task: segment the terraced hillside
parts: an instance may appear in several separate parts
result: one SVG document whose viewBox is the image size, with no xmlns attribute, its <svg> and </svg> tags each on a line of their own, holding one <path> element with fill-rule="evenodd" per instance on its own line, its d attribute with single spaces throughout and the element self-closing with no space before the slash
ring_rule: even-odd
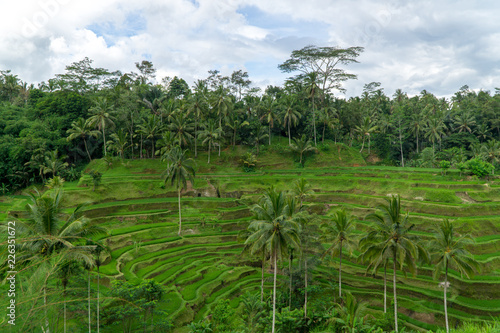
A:
<svg viewBox="0 0 500 333">
<path fill-rule="evenodd" d="M 289 189 L 292 182 L 302 176 L 313 186 L 314 194 L 306 199 L 309 212 L 318 213 L 324 220 L 340 206 L 346 207 L 357 219 L 357 229 L 360 234 L 368 230 L 370 222 L 363 219 L 390 194 L 401 194 L 404 209 L 410 212 L 411 219 L 417 226 L 416 231 L 426 239 L 433 223 L 447 217 L 458 222 L 457 228 L 472 235 L 477 242 L 470 250 L 483 265 L 483 271 L 472 280 L 467 280 L 454 271 L 450 272 L 451 292 L 448 300 L 450 321 L 453 326 L 457 319 L 489 319 L 500 315 L 500 180 L 484 181 L 462 179 L 453 171 L 443 177 L 437 169 L 420 169 L 368 166 L 325 166 L 294 169 L 292 165 L 283 165 L 282 161 L 270 158 L 262 162 L 262 167 L 253 173 L 243 173 L 238 166 L 224 167 L 200 163 L 195 184 L 183 193 L 183 237 L 177 237 L 177 196 L 170 188 L 162 188 L 161 178 L 162 166 L 160 161 L 116 161 L 111 167 L 98 160 L 88 167 L 104 172 L 102 185 L 94 192 L 87 175 L 78 182 L 65 184 L 66 199 L 69 206 L 88 200 L 95 201 L 86 214 L 112 230 L 111 235 L 105 239 L 112 251 L 101 270 L 105 286 L 112 279 L 124 279 L 131 280 L 153 278 L 167 287 L 169 303 L 166 309 L 178 328 L 194 320 L 203 319 L 217 300 L 230 297 L 232 306 L 237 307 L 239 303 L 238 295 L 250 291 L 259 292 L 261 273 L 259 261 L 240 255 L 243 245 L 237 242 L 237 233 L 246 227 L 251 218 L 248 207 L 260 197 L 262 190 L 273 184 L 280 189 Z M 410 326 L 431 329 L 443 324 L 442 290 L 432 278 L 432 267 L 422 267 L 415 277 L 398 273 L 400 314 Z M 383 304 L 383 276 L 366 275 L 364 266 L 358 263 L 355 252 L 343 262 L 343 288 L 368 301 L 373 311 L 381 311 Z M 326 284 L 337 279 L 337 262 L 333 260 L 318 266 L 314 275 L 314 282 Z M 14 214 L 20 214 L 23 197 L 16 197 L 2 202 Z"/>
</svg>

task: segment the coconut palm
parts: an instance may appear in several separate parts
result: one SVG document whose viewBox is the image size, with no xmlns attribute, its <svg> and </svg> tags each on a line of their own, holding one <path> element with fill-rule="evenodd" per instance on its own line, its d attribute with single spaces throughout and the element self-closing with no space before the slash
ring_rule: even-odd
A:
<svg viewBox="0 0 500 333">
<path fill-rule="evenodd" d="M 367 136 L 369 141 L 368 148 L 368 153 L 370 154 L 371 133 L 373 133 L 377 128 L 377 126 L 372 124 L 370 117 L 364 117 L 362 123 L 358 126 L 356 126 L 355 131 L 361 135 L 363 139 L 361 148 L 360 153 L 362 152 L 364 148 L 365 139 Z"/>
<path fill-rule="evenodd" d="M 262 141 L 266 139 L 268 136 L 267 132 L 266 134 L 266 130 L 263 125 L 258 124 L 256 128 L 250 133 L 251 136 L 250 141 L 251 145 L 255 146 L 257 151 L 257 155 L 259 155 L 259 147 Z"/>
<path fill-rule="evenodd" d="M 287 204 L 286 195 L 283 191 L 279 192 L 272 187 L 264 195 L 258 204 L 254 205 L 251 209 L 254 215 L 254 220 L 252 220 L 248 228 L 251 233 L 244 244 L 251 244 L 250 249 L 250 253 L 256 253 L 263 248 L 270 253 L 273 264 L 274 273 L 273 284 L 273 309 L 272 332 L 275 333 L 276 301 L 276 293 L 277 263 L 278 257 L 285 257 L 288 253 L 289 248 L 300 249 L 300 238 L 299 240 L 300 225 L 296 219 L 289 215 L 290 211 Z"/>
<path fill-rule="evenodd" d="M 67 157 L 65 156 L 58 157 L 58 151 L 57 149 L 54 151 L 46 152 L 44 158 L 43 172 L 44 174 L 51 173 L 53 177 L 57 176 L 57 172 L 58 173 L 68 167 L 68 163 L 62 161 Z"/>
<path fill-rule="evenodd" d="M 82 211 L 87 204 L 79 204 L 66 219 L 64 217 L 62 203 L 63 194 L 62 190 L 58 189 L 53 192 L 47 192 L 43 195 L 36 191 L 35 194 L 30 194 L 30 203 L 26 205 L 28 219 L 24 220 L 20 220 L 16 222 L 16 226 L 21 236 L 19 243 L 21 256 L 19 258 L 20 264 L 43 262 L 48 258 L 60 253 L 64 254 L 61 263 L 74 261 L 81 262 L 92 265 L 93 261 L 88 248 L 84 245 L 77 245 L 91 237 L 99 235 L 106 234 L 106 228 L 92 224 L 90 220 L 86 218 L 82 215 Z M 44 303 L 47 304 L 46 295 L 47 285 L 43 285 Z M 48 326 L 48 319 L 45 324 Z"/>
<path fill-rule="evenodd" d="M 202 141 L 203 139 L 202 144 L 208 144 L 208 164 L 210 163 L 211 149 L 211 148 L 219 138 L 220 137 L 222 133 L 222 129 L 218 127 L 217 126 L 214 120 L 209 119 L 207 123 L 203 124 L 202 126 L 204 129 L 200 133 L 200 138 Z"/>
<path fill-rule="evenodd" d="M 311 99 L 312 103 L 313 125 L 314 143 L 315 147 L 317 145 L 316 138 L 316 122 L 315 101 L 315 97 L 320 94 L 320 88 L 318 85 L 318 73 L 316 72 L 312 72 L 307 74 L 305 78 L 306 90 L 307 96 Z"/>
<path fill-rule="evenodd" d="M 198 126 L 200 122 L 204 117 L 207 111 L 208 107 L 207 101 L 205 95 L 207 91 L 204 81 L 198 80 L 195 86 L 195 92 L 190 96 L 189 103 L 189 107 L 188 109 L 190 113 L 192 112 L 194 116 L 194 137 L 195 149 L 194 151 L 196 159 L 197 155 Z"/>
<path fill-rule="evenodd" d="M 285 128 L 286 126 L 288 131 L 289 145 L 291 145 L 291 129 L 292 125 L 293 127 L 297 125 L 299 120 L 301 116 L 300 112 L 295 107 L 296 99 L 295 95 L 287 95 L 284 100 L 285 100 L 285 105 L 284 122 L 283 124 Z"/>
<path fill-rule="evenodd" d="M 324 143 L 325 135 L 326 128 L 334 129 L 336 124 L 338 123 L 338 119 L 334 117 L 336 110 L 333 108 L 325 108 L 319 113 L 319 117 L 318 121 L 323 125 L 322 138 L 322 143 Z"/>
<path fill-rule="evenodd" d="M 82 118 L 80 118 L 72 123 L 72 128 L 68 129 L 67 132 L 69 135 L 67 138 L 68 142 L 79 138 L 83 139 L 85 148 L 90 161 L 92 161 L 91 156 L 88 150 L 87 143 L 86 139 L 92 137 L 97 138 L 100 134 L 100 132 L 96 130 L 93 130 L 89 124 L 90 123 Z"/>
<path fill-rule="evenodd" d="M 237 132 L 241 127 L 250 125 L 248 121 L 244 121 L 239 118 L 237 112 L 233 112 L 230 120 L 228 120 L 227 124 L 233 131 L 233 147 L 235 147 L 236 143 Z"/>
<path fill-rule="evenodd" d="M 346 212 L 344 208 L 335 213 L 332 219 L 327 222 L 322 223 L 322 239 L 327 242 L 332 242 L 332 245 L 325 251 L 325 255 L 330 252 L 333 256 L 337 254 L 339 255 L 339 297 L 342 297 L 341 290 L 342 262 L 342 251 L 344 246 L 348 250 L 354 249 L 357 243 L 353 234 L 355 227 L 354 221 Z"/>
<path fill-rule="evenodd" d="M 409 129 L 416 137 L 416 143 L 417 153 L 419 153 L 419 137 L 420 133 L 424 130 L 425 126 L 425 119 L 422 113 L 416 112 L 412 114 L 409 125 Z"/>
<path fill-rule="evenodd" d="M 164 183 L 170 182 L 176 188 L 178 195 L 179 223 L 179 228 L 178 235 L 181 236 L 182 217 L 181 216 L 181 190 L 186 189 L 187 187 L 187 181 L 189 180 L 191 184 L 194 184 L 195 170 L 195 163 L 193 159 L 187 157 L 187 150 L 182 150 L 179 146 L 174 147 L 165 159 L 167 162 L 167 167 L 162 176 L 164 177 Z"/>
<path fill-rule="evenodd" d="M 454 125 L 455 125 L 458 130 L 459 134 L 461 132 L 467 132 L 472 133 L 472 127 L 476 126 L 476 121 L 474 116 L 472 115 L 470 111 L 464 111 L 466 112 L 461 112 L 456 115 L 453 120 Z"/>
<path fill-rule="evenodd" d="M 176 137 L 180 147 L 181 148 L 189 143 L 193 137 L 191 133 L 194 129 L 193 124 L 186 114 L 180 114 L 180 113 L 173 117 L 171 123 L 169 124 L 169 128 L 173 133 L 175 137 Z"/>
<path fill-rule="evenodd" d="M 279 119 L 276 113 L 277 102 L 273 97 L 269 96 L 264 96 L 260 104 L 259 105 L 261 109 L 262 109 L 264 113 L 260 119 L 262 119 L 261 120 L 265 118 L 268 124 L 269 145 L 271 145 L 271 129 L 274 128 L 274 121 L 278 121 L 279 124 Z"/>
<path fill-rule="evenodd" d="M 113 151 L 113 150 L 117 151 L 120 158 L 124 158 L 125 154 L 125 151 L 130 145 L 128 141 L 128 132 L 124 131 L 121 127 L 120 129 L 110 135 L 110 136 L 112 140 L 111 140 L 107 142 L 109 149 Z"/>
<path fill-rule="evenodd" d="M 299 209 L 302 209 L 303 204 L 303 200 L 308 196 L 313 194 L 315 192 L 314 191 L 310 189 L 310 185 L 305 178 L 300 178 L 293 183 L 293 186 L 291 192 L 298 198 L 300 202 L 300 206 Z"/>
<path fill-rule="evenodd" d="M 141 138 L 143 136 L 151 140 L 151 154 L 152 158 L 154 158 L 155 152 L 155 139 L 158 134 L 161 130 L 161 126 L 160 122 L 155 115 L 150 115 L 146 121 L 145 122 L 145 123 L 137 126 L 138 130 L 138 133 L 141 134 Z M 141 142 L 141 146 L 142 148 L 142 144 Z"/>
<path fill-rule="evenodd" d="M 466 275 L 469 279 L 474 272 L 479 270 L 479 264 L 466 248 L 469 245 L 474 241 L 467 235 L 456 237 L 453 225 L 448 219 L 444 219 L 441 224 L 435 227 L 434 236 L 429 244 L 432 261 L 434 264 L 434 277 L 437 278 L 444 272 L 444 280 L 443 284 L 444 292 L 444 304 L 445 316 L 446 332 L 449 332 L 448 316 L 447 309 L 447 289 L 449 284 L 448 279 L 448 268 L 452 267 L 460 272 L 461 276 Z"/>
<path fill-rule="evenodd" d="M 414 226 L 409 221 L 409 213 L 403 215 L 401 211 L 401 204 L 399 195 L 387 199 L 387 205 L 378 205 L 378 212 L 368 215 L 366 219 L 371 219 L 375 224 L 375 230 L 362 240 L 361 243 L 368 258 L 378 257 L 378 262 L 382 264 L 386 263 L 389 256 L 392 256 L 393 266 L 393 283 L 394 303 L 395 331 L 398 332 L 397 305 L 396 273 L 398 266 L 401 270 L 404 264 L 410 272 L 415 273 L 416 269 L 416 260 L 419 258 L 428 259 L 428 254 L 422 245 L 417 242 L 416 238 L 410 233 Z M 368 243 L 369 245 L 365 245 L 362 243 Z"/>
<path fill-rule="evenodd" d="M 305 134 L 304 133 L 300 139 L 295 138 L 293 139 L 294 143 L 290 146 L 291 150 L 296 153 L 299 154 L 300 158 L 299 163 L 303 166 L 304 166 L 303 159 L 303 154 L 312 151 L 316 151 L 316 148 L 313 147 L 312 144 L 311 140 L 307 138 Z"/>
<path fill-rule="evenodd" d="M 89 125 L 95 127 L 102 132 L 103 139 L 104 143 L 104 153 L 106 157 L 107 152 L 106 147 L 106 140 L 105 131 L 106 127 L 110 127 L 114 126 L 114 120 L 117 120 L 114 116 L 115 111 L 113 105 L 110 104 L 106 98 L 99 97 L 95 102 L 95 105 L 89 109 L 90 117 L 88 120 Z"/>
</svg>

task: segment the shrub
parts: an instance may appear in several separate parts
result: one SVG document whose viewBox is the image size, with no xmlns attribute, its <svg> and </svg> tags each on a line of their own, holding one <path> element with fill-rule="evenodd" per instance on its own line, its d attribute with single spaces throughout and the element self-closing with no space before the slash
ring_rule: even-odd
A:
<svg viewBox="0 0 500 333">
<path fill-rule="evenodd" d="M 467 169 L 473 174 L 480 178 L 481 178 L 490 174 L 493 173 L 494 169 L 493 165 L 478 158 L 470 159 L 467 163 Z"/>
<path fill-rule="evenodd" d="M 451 164 L 450 162 L 446 160 L 443 160 L 439 162 L 439 167 L 440 167 L 442 171 L 441 170 L 442 175 L 446 175 L 446 170 L 450 168 Z"/>
<path fill-rule="evenodd" d="M 257 160 L 256 156 L 250 152 L 248 152 L 241 158 L 240 162 L 241 162 L 243 166 L 243 170 L 246 172 L 251 172 L 255 171 Z"/>
</svg>

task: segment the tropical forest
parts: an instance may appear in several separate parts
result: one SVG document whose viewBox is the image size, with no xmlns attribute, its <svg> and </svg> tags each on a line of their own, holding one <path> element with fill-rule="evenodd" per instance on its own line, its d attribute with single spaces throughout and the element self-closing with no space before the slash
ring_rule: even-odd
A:
<svg viewBox="0 0 500 333">
<path fill-rule="evenodd" d="M 293 51 L 287 60 L 275 66 L 289 78 L 280 86 L 257 87 L 246 70 L 234 70 L 229 76 L 214 68 L 191 85 L 179 76 L 161 78 L 151 60 L 138 60 L 132 72 L 97 67 L 89 57 L 67 65 L 63 73 L 33 85 L 7 68 L 0 71 L 0 332 L 236 332 L 240 333 L 281 332 L 500 332 L 500 175 L 500 89 L 487 91 L 461 86 L 450 97 L 438 97 L 426 89 L 413 96 L 400 89 L 390 96 L 380 82 L 366 82 L 361 96 L 345 97 L 343 83 L 358 79 L 353 68 L 364 48 L 309 46 Z"/>
</svg>

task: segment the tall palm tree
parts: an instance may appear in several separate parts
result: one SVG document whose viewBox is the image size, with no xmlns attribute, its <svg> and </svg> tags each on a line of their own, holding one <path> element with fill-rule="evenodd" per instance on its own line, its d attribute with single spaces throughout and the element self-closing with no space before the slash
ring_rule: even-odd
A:
<svg viewBox="0 0 500 333">
<path fill-rule="evenodd" d="M 30 194 L 30 203 L 26 205 L 28 219 L 24 220 L 20 220 L 16 222 L 17 229 L 22 236 L 18 242 L 21 255 L 19 259 L 20 263 L 30 263 L 43 262 L 48 258 L 60 253 L 64 253 L 61 263 L 76 261 L 92 264 L 93 260 L 89 252 L 89 248 L 82 244 L 91 237 L 106 234 L 106 228 L 92 224 L 91 221 L 83 216 L 82 212 L 86 204 L 79 204 L 67 218 L 64 218 L 62 203 L 63 195 L 62 190 L 58 189 L 55 191 L 42 194 L 35 190 L 35 194 Z M 43 292 L 44 304 L 47 305 L 46 293 L 47 285 L 45 284 L 43 288 Z M 48 326 L 48 319 L 46 319 L 46 326 Z"/>
<path fill-rule="evenodd" d="M 314 143 L 315 147 L 317 145 L 316 136 L 316 122 L 315 101 L 315 97 L 320 94 L 320 88 L 318 85 L 318 73 L 316 72 L 312 72 L 307 74 L 305 78 L 306 82 L 306 91 L 307 95 L 312 101 L 313 124 L 314 138 Z"/>
<path fill-rule="evenodd" d="M 409 221 L 409 213 L 402 215 L 401 208 L 400 196 L 398 195 L 387 199 L 387 205 L 378 205 L 378 212 L 368 215 L 366 219 L 371 219 L 375 224 L 375 230 L 373 231 L 361 241 L 361 244 L 368 243 L 369 245 L 364 246 L 367 257 L 375 257 L 371 253 L 376 253 L 381 264 L 386 263 L 386 259 L 389 255 L 392 256 L 393 266 L 393 283 L 394 303 L 395 331 L 398 332 L 396 275 L 398 264 L 401 270 L 404 264 L 410 272 L 415 273 L 416 269 L 416 260 L 419 258 L 428 259 L 428 254 L 424 247 L 417 242 L 417 238 L 410 233 L 414 226 Z"/>
<path fill-rule="evenodd" d="M 417 153 L 419 153 L 419 134 L 424 130 L 425 126 L 425 119 L 422 113 L 418 112 L 416 112 L 412 114 L 410 121 L 409 128 L 412 133 L 415 134 L 416 138 L 416 143 Z"/>
<path fill-rule="evenodd" d="M 106 140 L 105 131 L 106 127 L 110 127 L 114 126 L 114 120 L 117 120 L 114 116 L 115 111 L 113 105 L 110 104 L 106 98 L 99 97 L 94 103 L 96 104 L 88 110 L 91 115 L 89 119 L 88 118 L 89 125 L 95 127 L 102 132 L 103 139 L 104 143 L 104 151 L 105 157 L 107 153 L 106 146 Z"/>
<path fill-rule="evenodd" d="M 233 131 L 233 147 L 235 147 L 236 143 L 237 132 L 241 127 L 250 125 L 248 121 L 244 121 L 239 118 L 237 112 L 233 112 L 227 124 Z"/>
<path fill-rule="evenodd" d="M 291 129 L 292 125 L 293 127 L 297 125 L 299 120 L 301 116 L 300 112 L 295 107 L 296 99 L 295 95 L 287 95 L 285 98 L 285 105 L 284 122 L 283 124 L 285 128 L 286 126 L 288 131 L 289 145 L 291 145 Z"/>
<path fill-rule="evenodd" d="M 175 186 L 178 193 L 179 224 L 179 228 L 178 235 L 181 236 L 182 217 L 181 216 L 181 190 L 186 189 L 188 179 L 194 185 L 195 169 L 195 163 L 193 159 L 187 157 L 187 150 L 183 150 L 179 147 L 174 147 L 166 158 L 167 163 L 167 167 L 162 176 L 164 177 L 164 183 L 170 182 L 171 185 Z"/>
<path fill-rule="evenodd" d="M 433 145 L 433 149 L 435 149 L 435 142 L 436 140 L 440 141 L 441 137 L 444 133 L 446 126 L 442 120 L 435 116 L 428 119 L 427 123 L 425 136 L 431 141 Z"/>
<path fill-rule="evenodd" d="M 302 166 L 304 165 L 303 160 L 303 154 L 312 151 L 316 151 L 316 148 L 313 147 L 312 144 L 311 140 L 307 138 L 305 134 L 304 133 L 300 139 L 294 138 L 293 140 L 294 142 L 290 147 L 292 151 L 299 154 L 300 158 L 299 162 Z"/>
<path fill-rule="evenodd" d="M 277 121 L 279 122 L 279 119 L 276 113 L 276 109 L 277 103 L 275 99 L 273 97 L 269 96 L 264 96 L 259 106 L 263 110 L 264 114 L 262 115 L 261 119 L 265 118 L 268 124 L 269 134 L 269 145 L 271 145 L 271 129 L 274 128 L 274 122 Z"/>
<path fill-rule="evenodd" d="M 373 133 L 377 128 L 377 126 L 372 124 L 370 117 L 364 117 L 362 123 L 358 126 L 356 126 L 355 131 L 361 135 L 363 139 L 361 148 L 360 153 L 362 152 L 364 148 L 365 138 L 368 137 L 369 143 L 368 148 L 368 152 L 370 155 L 370 151 L 371 133 Z"/>
<path fill-rule="evenodd" d="M 202 141 L 203 139 L 202 144 L 208 144 L 208 164 L 210 163 L 211 149 L 211 148 L 219 138 L 222 134 L 222 130 L 218 127 L 217 126 L 214 120 L 210 119 L 206 123 L 201 126 L 205 129 L 200 133 L 200 138 Z"/>
<path fill-rule="evenodd" d="M 322 143 L 324 143 L 325 135 L 326 128 L 334 129 L 336 124 L 338 123 L 338 119 L 334 117 L 336 109 L 332 108 L 325 108 L 320 112 L 318 121 L 323 125 L 322 138 Z"/>
<path fill-rule="evenodd" d="M 150 139 L 151 141 L 151 150 L 152 148 L 151 154 L 152 158 L 154 158 L 155 152 L 155 139 L 158 134 L 161 130 L 161 125 L 159 121 L 155 115 L 150 115 L 146 121 L 145 122 L 145 123 L 137 126 L 138 130 L 138 133 L 146 137 L 146 139 Z"/>
<path fill-rule="evenodd" d="M 128 132 L 123 130 L 121 127 L 120 129 L 110 135 L 110 136 L 112 140 L 108 141 L 108 146 L 111 150 L 115 150 L 117 151 L 120 158 L 124 158 L 125 154 L 125 151 L 130 145 L 128 141 Z"/>
<path fill-rule="evenodd" d="M 175 137 L 176 137 L 180 147 L 181 148 L 189 143 L 193 137 L 191 133 L 194 129 L 193 124 L 186 114 L 180 113 L 173 117 L 171 122 L 169 125 L 169 129 L 173 132 Z"/>
<path fill-rule="evenodd" d="M 466 275 L 469 279 L 474 272 L 479 270 L 479 264 L 465 247 L 473 243 L 472 238 L 467 235 L 456 237 L 454 230 L 453 225 L 448 219 L 444 219 L 441 224 L 435 227 L 434 236 L 429 244 L 432 261 L 434 264 L 434 277 L 437 278 L 444 272 L 444 280 L 443 284 L 444 292 L 444 302 L 445 318 L 446 332 L 449 333 L 447 306 L 448 271 L 448 267 L 452 267 L 460 272 L 461 276 Z"/>
<path fill-rule="evenodd" d="M 68 142 L 79 138 L 83 139 L 84 143 L 85 149 L 89 158 L 89 161 L 92 161 L 91 156 L 88 150 L 86 138 L 89 137 L 93 137 L 97 138 L 99 136 L 100 132 L 96 130 L 93 130 L 89 124 L 89 122 L 84 120 L 83 118 L 79 118 L 79 119 L 73 122 L 70 129 L 66 130 L 69 135 L 67 138 Z"/>
<path fill-rule="evenodd" d="M 278 257 L 283 257 L 288 254 L 288 248 L 300 249 L 300 241 L 299 237 L 300 229 L 300 225 L 296 219 L 289 215 L 290 211 L 286 202 L 286 195 L 284 191 L 278 192 L 275 188 L 270 188 L 263 196 L 258 204 L 254 205 L 251 209 L 255 217 L 251 222 L 248 229 L 251 233 L 247 239 L 246 244 L 251 244 L 250 251 L 255 253 L 264 247 L 271 255 L 274 270 L 273 289 L 273 310 L 272 333 L 275 332 L 276 302 L 276 293 L 277 263 Z"/>
<path fill-rule="evenodd" d="M 354 220 L 346 213 L 345 209 L 338 210 L 332 219 L 327 222 L 322 223 L 323 240 L 332 242 L 332 244 L 325 252 L 325 254 L 330 253 L 333 255 L 339 254 L 339 297 L 342 297 L 341 290 L 342 262 L 342 250 L 344 246 L 348 250 L 354 249 L 357 244 L 353 232 L 355 228 Z"/>
<path fill-rule="evenodd" d="M 257 156 L 259 153 L 259 147 L 262 141 L 266 139 L 268 135 L 263 125 L 257 124 L 257 126 L 254 131 L 251 132 L 251 136 L 250 140 L 251 144 L 256 146 L 257 151 Z"/>
<path fill-rule="evenodd" d="M 461 132 L 467 132 L 472 133 L 472 127 L 476 125 L 476 121 L 474 116 L 472 115 L 470 111 L 464 111 L 466 112 L 461 112 L 456 115 L 453 120 L 454 125 L 455 125 L 458 130 L 459 134 Z"/>
<path fill-rule="evenodd" d="M 195 86 L 195 92 L 190 96 L 189 103 L 189 110 L 190 114 L 192 112 L 194 116 L 194 135 L 195 149 L 194 151 L 195 155 L 195 159 L 197 156 L 197 150 L 198 130 L 198 126 L 200 122 L 204 117 L 207 111 L 208 107 L 207 101 L 205 96 L 207 91 L 206 85 L 205 85 L 204 81 L 198 80 Z"/>
</svg>

